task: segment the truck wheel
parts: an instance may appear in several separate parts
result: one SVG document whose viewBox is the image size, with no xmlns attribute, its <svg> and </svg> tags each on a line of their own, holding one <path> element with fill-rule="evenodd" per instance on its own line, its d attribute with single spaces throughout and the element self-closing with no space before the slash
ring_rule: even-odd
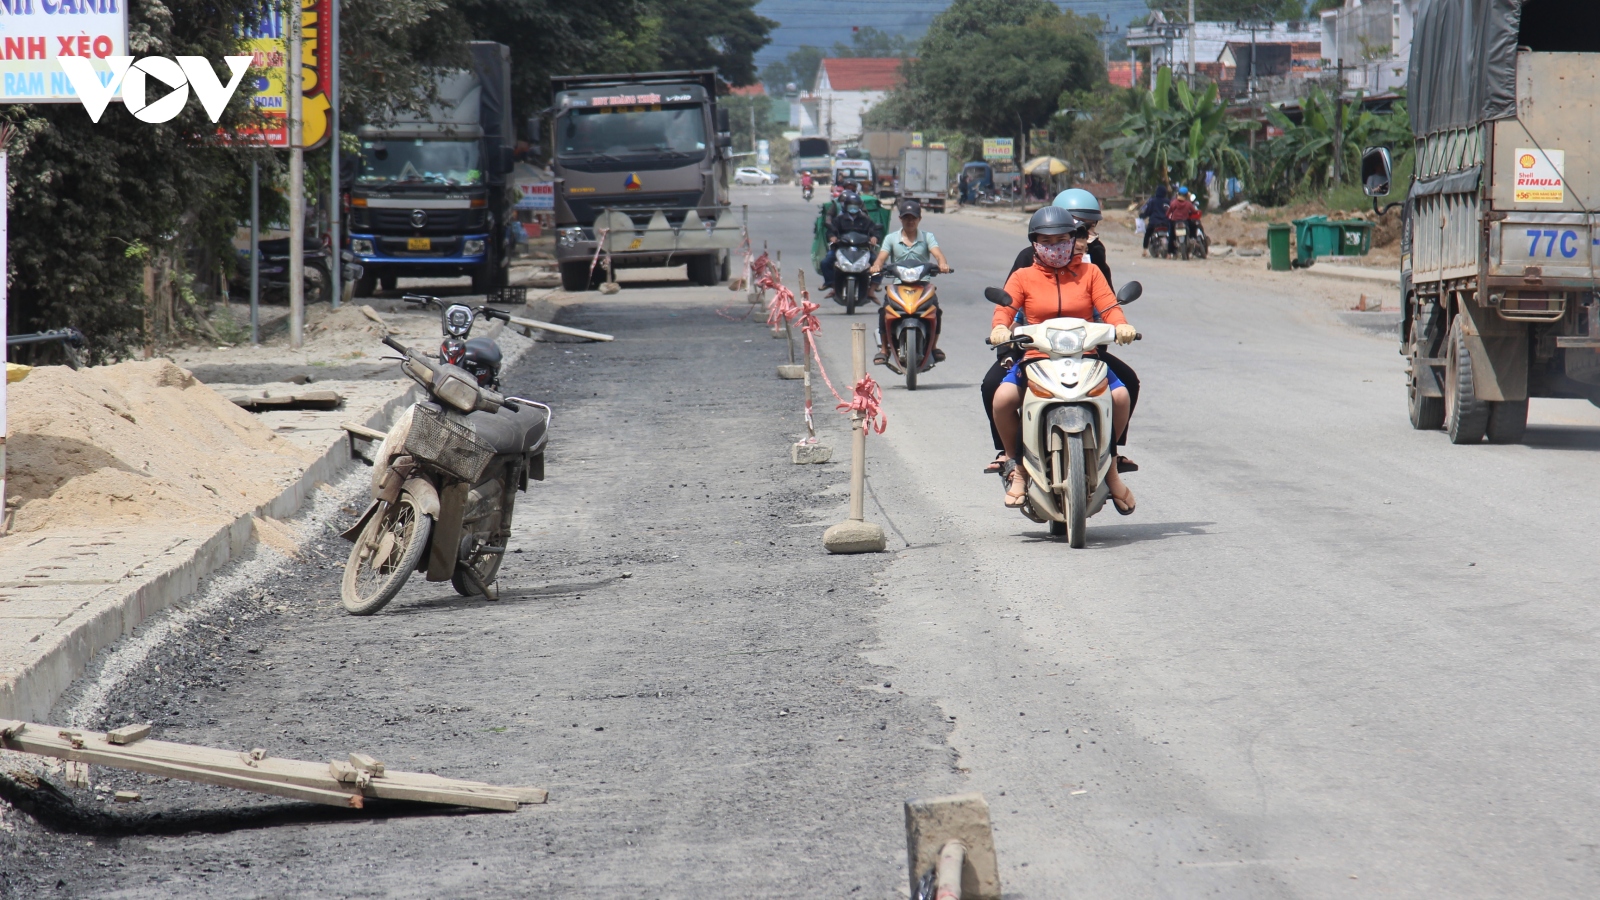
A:
<svg viewBox="0 0 1600 900">
<path fill-rule="evenodd" d="M 1519 443 L 1523 438 L 1526 430 L 1528 407 L 1528 400 L 1512 401 L 1495 402 L 1491 404 L 1486 432 L 1490 443 L 1499 444 L 1510 444 Z"/>
<path fill-rule="evenodd" d="M 372 296 L 377 288 L 378 279 L 375 274 L 364 274 L 353 282 L 353 296 L 360 298 L 367 298 Z"/>
<path fill-rule="evenodd" d="M 709 255 L 689 257 L 687 264 L 687 275 L 690 283 L 703 286 L 715 286 L 718 282 L 718 273 L 719 267 L 717 257 Z"/>
<path fill-rule="evenodd" d="M 587 291 L 591 289 L 590 263 L 583 261 L 561 263 L 559 267 L 563 290 L 572 293 Z"/>
<path fill-rule="evenodd" d="M 1482 441 L 1488 424 L 1489 412 L 1488 403 L 1477 399 L 1473 379 L 1472 358 L 1465 342 L 1465 335 L 1459 316 L 1452 323 L 1448 343 L 1445 392 L 1446 429 L 1453 444 L 1473 444 Z"/>
</svg>

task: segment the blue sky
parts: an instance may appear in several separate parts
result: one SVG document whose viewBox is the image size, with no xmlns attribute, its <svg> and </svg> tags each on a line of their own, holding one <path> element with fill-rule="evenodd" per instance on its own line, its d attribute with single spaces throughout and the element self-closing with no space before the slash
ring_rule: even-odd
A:
<svg viewBox="0 0 1600 900">
<path fill-rule="evenodd" d="M 949 4 L 949 0 L 761 0 L 756 7 L 757 12 L 781 24 L 773 33 L 773 42 L 756 55 L 758 66 L 785 56 L 804 43 L 828 48 L 835 42 L 849 42 L 852 26 L 871 26 L 887 32 L 912 36 L 921 34 L 935 15 Z M 1084 14 L 1095 14 L 1120 28 L 1137 16 L 1149 13 L 1145 0 L 1056 0 L 1063 7 Z"/>
</svg>

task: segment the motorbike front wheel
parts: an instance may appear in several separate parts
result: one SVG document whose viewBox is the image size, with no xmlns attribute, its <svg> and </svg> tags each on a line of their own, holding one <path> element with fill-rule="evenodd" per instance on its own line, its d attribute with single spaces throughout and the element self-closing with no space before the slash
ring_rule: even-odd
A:
<svg viewBox="0 0 1600 900">
<path fill-rule="evenodd" d="M 845 296 L 846 315 L 854 315 L 856 306 L 859 301 L 859 279 L 852 277 L 846 277 L 843 287 Z"/>
<path fill-rule="evenodd" d="M 922 335 L 919 328 L 912 326 L 904 329 L 904 352 L 906 385 L 907 389 L 913 391 L 917 389 L 917 379 L 922 360 Z"/>
<path fill-rule="evenodd" d="M 372 517 L 357 539 L 347 561 L 341 587 L 343 607 L 352 615 L 370 615 L 381 609 L 399 592 L 419 563 L 431 532 L 432 518 L 421 511 L 410 494 L 402 493 L 396 503 L 388 505 Z"/>
<path fill-rule="evenodd" d="M 1064 528 L 1069 545 L 1076 550 L 1086 546 L 1087 475 L 1086 454 L 1082 432 L 1063 434 L 1063 448 L 1056 453 L 1056 474 L 1063 489 L 1057 491 L 1058 506 L 1065 518 Z M 1056 528 L 1052 527 L 1052 534 L 1060 533 Z"/>
</svg>

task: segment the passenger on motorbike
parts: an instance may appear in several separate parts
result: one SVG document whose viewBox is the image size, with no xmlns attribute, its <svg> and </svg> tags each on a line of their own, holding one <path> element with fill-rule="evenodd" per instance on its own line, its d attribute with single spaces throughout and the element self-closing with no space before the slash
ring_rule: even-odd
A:
<svg viewBox="0 0 1600 900">
<path fill-rule="evenodd" d="M 996 345 L 1011 339 L 1011 327 L 1020 309 L 1025 324 L 1037 324 L 1053 318 L 1074 317 L 1114 324 L 1117 344 L 1129 344 L 1135 336 L 1101 271 L 1083 259 L 1082 243 L 1087 243 L 1089 227 L 1062 207 L 1048 206 L 1034 214 L 1028 229 L 1035 253 L 1033 266 L 1013 272 L 1004 287 L 1013 300 L 1012 306 L 995 309 L 989 342 Z M 1041 351 L 1027 350 L 1022 360 L 1014 364 L 996 392 L 993 407 L 995 423 L 1004 445 L 1007 458 L 1002 470 L 1007 480 L 1006 507 L 1022 507 L 1026 497 L 1026 473 L 1018 463 L 1022 452 L 1020 410 L 1028 360 L 1045 356 Z M 1113 403 L 1113 434 L 1121 434 L 1131 414 L 1128 390 L 1114 371 L 1107 375 Z M 1105 481 L 1118 512 L 1125 515 L 1135 510 L 1135 497 L 1122 481 L 1114 459 Z M 1113 437 L 1112 456 L 1117 451 Z"/>
<path fill-rule="evenodd" d="M 896 205 L 902 228 L 888 235 L 883 246 L 869 271 L 875 277 L 882 273 L 886 264 L 891 265 L 910 260 L 935 261 L 941 273 L 949 273 L 951 269 L 933 234 L 919 228 L 921 216 L 921 203 L 915 199 L 905 199 Z M 887 331 L 887 306 L 879 308 L 879 327 L 880 349 L 872 362 L 879 365 L 885 365 L 889 346 Z M 942 310 L 935 306 L 935 328 L 930 348 L 937 363 L 946 359 L 944 352 L 936 347 L 942 323 Z"/>
<path fill-rule="evenodd" d="M 1165 185 L 1158 185 L 1154 194 L 1141 211 L 1141 216 L 1146 219 L 1146 227 L 1143 244 L 1144 249 L 1148 252 L 1152 233 L 1160 226 L 1167 226 L 1168 230 L 1169 245 L 1171 238 L 1171 229 L 1168 214 L 1169 200 Z"/>
<path fill-rule="evenodd" d="M 1187 229 L 1197 228 L 1202 213 L 1185 185 L 1177 188 L 1177 195 L 1168 206 L 1167 217 L 1172 224 L 1172 237 L 1174 244 L 1181 239 L 1176 231 L 1181 227 Z M 1187 237 L 1189 233 L 1186 229 L 1183 237 Z"/>
<path fill-rule="evenodd" d="M 1052 205 L 1067 209 L 1074 217 L 1089 224 L 1089 242 L 1085 252 L 1090 262 L 1102 272 L 1109 287 L 1115 288 L 1107 259 L 1106 247 L 1097 234 L 1097 225 L 1103 216 L 1098 200 L 1088 191 L 1081 189 L 1069 189 L 1058 194 Z M 997 354 L 997 361 L 986 374 L 981 386 L 981 395 L 986 415 L 989 419 L 996 458 L 984 469 L 986 473 L 997 472 L 1006 458 L 999 431 L 993 426 L 993 396 L 1021 353 L 1013 347 L 1006 347 Z M 1099 352 L 1100 357 L 1129 390 L 1130 413 L 1136 408 L 1140 389 L 1140 381 L 1134 369 L 1124 361 L 1101 348 Z M 1031 244 L 1018 253 L 1011 269 L 1011 273 L 1034 265 L 1034 251 Z M 1120 461 L 1123 471 L 1137 471 L 1138 466 L 1124 456 Z M 1127 434 L 1125 428 L 1117 437 L 1120 444 L 1126 444 Z"/>
<path fill-rule="evenodd" d="M 839 201 L 842 211 L 829 222 L 827 230 L 829 248 L 822 262 L 823 276 L 830 292 L 836 276 L 834 261 L 836 253 L 835 246 L 842 235 L 853 232 L 867 234 L 871 246 L 878 246 L 880 237 L 877 224 L 865 211 L 860 199 L 854 192 L 847 191 L 841 194 Z"/>
</svg>

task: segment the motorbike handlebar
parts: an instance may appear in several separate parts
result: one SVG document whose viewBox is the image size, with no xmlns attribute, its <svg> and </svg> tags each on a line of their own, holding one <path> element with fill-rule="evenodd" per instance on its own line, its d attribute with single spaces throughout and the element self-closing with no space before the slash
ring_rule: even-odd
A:
<svg viewBox="0 0 1600 900">
<path fill-rule="evenodd" d="M 483 306 L 478 309 L 478 314 L 489 319 L 498 319 L 508 322 L 510 321 L 510 314 L 487 306 Z"/>
<path fill-rule="evenodd" d="M 392 336 L 385 335 L 382 339 L 382 343 L 397 351 L 405 355 L 409 355 L 409 348 L 395 340 Z"/>
</svg>

